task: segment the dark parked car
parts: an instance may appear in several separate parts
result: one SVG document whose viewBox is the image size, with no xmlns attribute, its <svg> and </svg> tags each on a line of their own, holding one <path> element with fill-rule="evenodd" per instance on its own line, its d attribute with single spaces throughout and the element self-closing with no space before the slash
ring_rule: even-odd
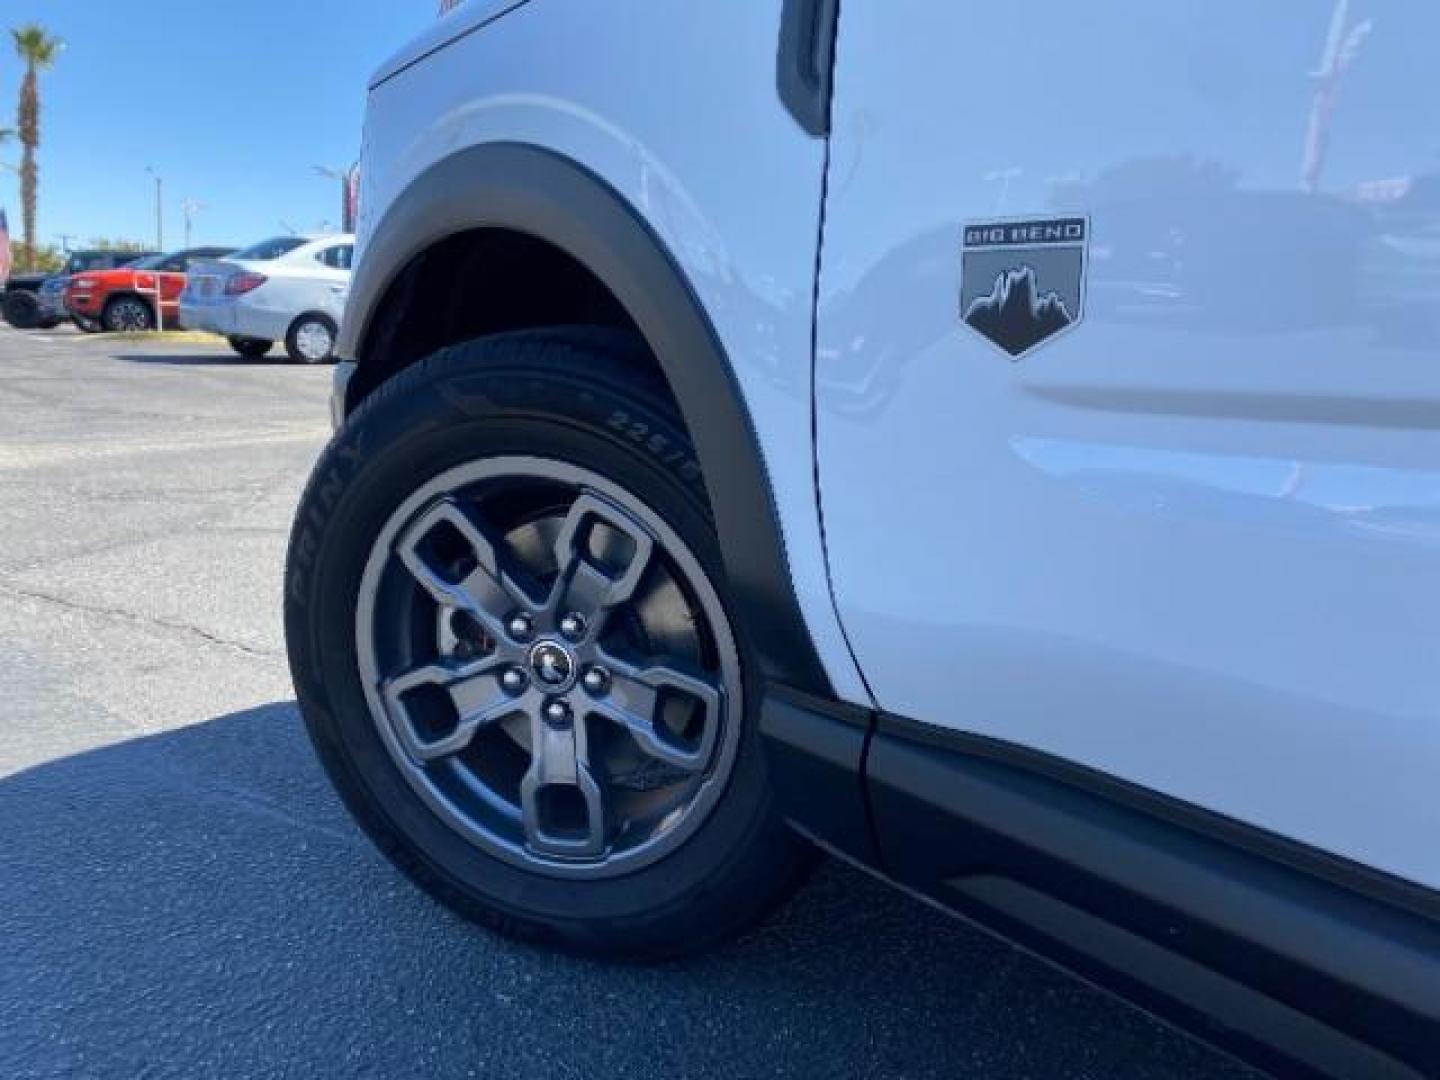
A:
<svg viewBox="0 0 1440 1080">
<path fill-rule="evenodd" d="M 51 329 L 63 321 L 66 315 L 63 305 L 64 288 L 70 277 L 81 272 L 119 268 L 153 253 L 142 251 L 86 250 L 71 253 L 62 271 L 57 274 L 36 273 L 12 276 L 6 284 L 0 303 L 0 313 L 9 324 L 18 329 Z"/>
</svg>

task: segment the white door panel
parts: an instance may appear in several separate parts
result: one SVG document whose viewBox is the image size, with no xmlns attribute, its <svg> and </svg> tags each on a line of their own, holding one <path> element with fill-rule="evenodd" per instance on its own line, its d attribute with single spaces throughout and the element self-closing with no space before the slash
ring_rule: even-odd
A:
<svg viewBox="0 0 1440 1080">
<path fill-rule="evenodd" d="M 821 296 L 817 389 L 822 499 L 837 605 L 867 681 L 885 710 L 1040 750 L 1439 888 L 1440 666 L 1440 143 L 1440 85 L 1422 80 L 1440 12 L 1429 0 L 1357 0 L 1349 5 L 1210 0 L 1205 3 L 894 4 L 852 0 L 842 10 Z M 1088 215 L 1090 258 L 1084 320 L 1016 362 L 961 322 L 962 232 L 970 222 Z"/>
</svg>

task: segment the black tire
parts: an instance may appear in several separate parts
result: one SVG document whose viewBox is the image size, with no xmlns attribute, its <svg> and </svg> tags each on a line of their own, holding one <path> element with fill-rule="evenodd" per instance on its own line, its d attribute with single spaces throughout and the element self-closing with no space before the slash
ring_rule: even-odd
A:
<svg viewBox="0 0 1440 1080">
<path fill-rule="evenodd" d="M 155 312 L 149 302 L 139 296 L 126 294 L 108 300 L 101 317 L 101 323 L 104 330 L 111 333 L 141 333 L 156 330 Z"/>
<path fill-rule="evenodd" d="M 274 341 L 237 336 L 231 336 L 226 339 L 234 351 L 241 356 L 250 359 L 260 359 L 267 355 L 274 345 Z"/>
<path fill-rule="evenodd" d="M 331 362 L 334 358 L 334 349 L 338 328 L 334 320 L 322 313 L 311 312 L 299 316 L 292 324 L 286 336 L 285 347 L 290 358 L 294 363 L 319 364 Z M 307 332 L 321 331 L 328 336 L 329 347 L 321 351 L 306 348 Z"/>
<path fill-rule="evenodd" d="M 501 335 L 444 350 L 409 369 L 375 392 L 350 418 L 319 461 L 299 508 L 287 564 L 285 614 L 289 657 L 300 706 L 319 757 L 349 809 L 380 849 L 419 885 L 452 909 L 497 931 L 585 954 L 650 961 L 703 950 L 745 929 L 789 895 L 813 861 L 814 851 L 783 824 L 776 812 L 756 726 L 760 689 L 744 634 L 723 591 L 721 561 L 700 473 L 681 423 L 663 390 L 636 377 L 626 358 L 637 346 L 630 336 L 593 329 Z M 448 826 L 407 784 L 382 742 L 357 671 L 357 593 L 371 546 L 393 511 L 431 478 L 463 462 L 524 453 L 583 465 L 639 497 L 689 546 L 726 607 L 740 656 L 745 702 L 733 764 L 722 795 L 683 843 L 655 862 L 616 877 L 580 881 L 546 876 L 498 859 Z"/>
<path fill-rule="evenodd" d="M 35 294 L 20 289 L 5 292 L 3 303 L 0 307 L 6 322 L 14 328 L 20 330 L 31 330 L 39 327 L 40 315 L 38 299 Z"/>
</svg>

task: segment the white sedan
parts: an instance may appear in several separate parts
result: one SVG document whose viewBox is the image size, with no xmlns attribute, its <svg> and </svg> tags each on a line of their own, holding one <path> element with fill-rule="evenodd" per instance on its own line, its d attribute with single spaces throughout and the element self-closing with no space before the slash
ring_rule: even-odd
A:
<svg viewBox="0 0 1440 1080">
<path fill-rule="evenodd" d="M 241 356 L 256 358 L 266 355 L 277 341 L 283 341 L 292 361 L 318 364 L 332 359 L 337 331 L 349 289 L 354 251 L 354 236 L 340 234 L 277 237 L 255 245 L 220 261 L 194 264 L 180 299 L 180 324 L 187 329 L 207 331 L 224 335 Z"/>
</svg>

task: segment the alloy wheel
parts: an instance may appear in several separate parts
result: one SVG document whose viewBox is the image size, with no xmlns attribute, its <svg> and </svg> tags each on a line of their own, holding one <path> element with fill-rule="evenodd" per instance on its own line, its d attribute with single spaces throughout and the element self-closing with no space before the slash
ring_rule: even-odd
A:
<svg viewBox="0 0 1440 1080">
<path fill-rule="evenodd" d="M 738 651 L 724 608 L 700 562 L 675 532 L 641 500 L 603 476 L 570 464 L 541 457 L 480 460 L 451 470 L 424 485 L 393 513 L 375 540 L 362 578 L 356 618 L 357 655 L 367 702 L 392 761 L 424 802 L 467 840 L 511 864 L 552 876 L 596 878 L 630 872 L 664 857 L 698 829 L 722 792 L 735 758 L 742 696 Z"/>
<path fill-rule="evenodd" d="M 316 363 L 326 360 L 331 356 L 334 346 L 334 337 L 328 326 L 316 319 L 304 323 L 296 329 L 295 338 L 296 346 L 302 357 L 308 362 Z"/>
<path fill-rule="evenodd" d="M 122 333 L 141 332 L 151 329 L 151 314 L 149 308 L 141 301 L 127 298 L 116 301 L 111 305 L 106 320 L 109 330 Z"/>
</svg>

